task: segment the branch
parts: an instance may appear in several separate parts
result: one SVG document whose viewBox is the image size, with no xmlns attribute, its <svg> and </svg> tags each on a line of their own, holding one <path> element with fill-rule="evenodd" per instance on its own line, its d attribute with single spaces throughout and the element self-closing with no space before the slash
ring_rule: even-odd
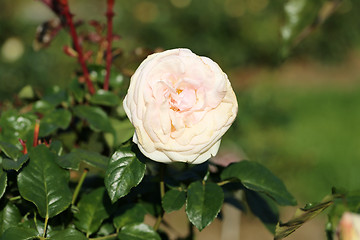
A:
<svg viewBox="0 0 360 240">
<path fill-rule="evenodd" d="M 60 2 L 61 6 L 61 14 L 66 18 L 66 22 L 69 27 L 70 33 L 71 36 L 74 44 L 75 50 L 77 51 L 78 55 L 78 62 L 80 63 L 85 79 L 86 85 L 87 83 L 88 90 L 90 94 L 94 94 L 95 90 L 93 85 L 90 79 L 89 73 L 87 68 L 86 65 L 82 49 L 79 43 L 79 39 L 77 34 L 75 28 L 72 18 L 73 15 L 70 12 L 69 6 L 68 4 L 68 0 L 57 0 Z"/>
<path fill-rule="evenodd" d="M 114 4 L 114 0 L 107 0 L 107 10 L 106 14 L 107 20 L 107 43 L 106 62 L 106 73 L 104 81 L 103 89 L 108 91 L 109 87 L 110 71 L 112 59 L 111 49 L 112 45 L 113 34 L 112 33 L 112 27 L 113 23 L 112 20 L 114 15 L 113 8 Z"/>
</svg>

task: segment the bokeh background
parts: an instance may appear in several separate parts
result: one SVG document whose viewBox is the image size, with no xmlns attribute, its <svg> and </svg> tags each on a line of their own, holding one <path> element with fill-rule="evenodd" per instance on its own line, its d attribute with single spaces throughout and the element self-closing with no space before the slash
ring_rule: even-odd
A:
<svg viewBox="0 0 360 240">
<path fill-rule="evenodd" d="M 114 62 L 118 68 L 135 68 L 124 61 L 140 49 L 165 49 L 185 47 L 200 55 L 208 56 L 217 62 L 228 75 L 237 94 L 239 103 L 239 114 L 234 125 L 224 138 L 220 157 L 246 158 L 263 163 L 285 182 L 289 190 L 299 201 L 300 206 L 307 202 L 317 202 L 330 193 L 333 186 L 351 190 L 360 188 L 360 4 L 357 0 L 291 0 L 287 1 L 273 0 L 211 0 L 207 1 L 193 0 L 117 0 L 115 5 L 114 32 L 122 38 L 113 44 L 123 50 L 123 56 Z M 56 16 L 38 1 L 2 1 L 0 11 L 0 102 L 15 101 L 15 95 L 25 86 L 31 84 L 39 93 L 54 84 L 64 87 L 70 82 L 72 74 L 78 67 L 76 60 L 65 55 L 62 50 L 63 45 L 71 45 L 71 38 L 62 30 L 49 48 L 35 51 L 33 45 L 36 28 L 43 22 Z M 70 5 L 76 19 L 105 21 L 106 0 L 70 0 Z M 318 231 L 323 231 L 322 221 L 315 221 Z M 87 26 L 80 26 L 78 32 L 85 31 Z"/>
</svg>

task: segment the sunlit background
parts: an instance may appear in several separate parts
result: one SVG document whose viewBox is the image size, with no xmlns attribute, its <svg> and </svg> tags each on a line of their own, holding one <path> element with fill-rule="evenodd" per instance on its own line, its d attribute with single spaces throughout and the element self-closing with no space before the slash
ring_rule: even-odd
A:
<svg viewBox="0 0 360 240">
<path fill-rule="evenodd" d="M 360 17 L 360 2 L 355 0 L 332 1 L 292 0 L 288 1 L 252 0 L 213 0 L 209 1 L 191 0 L 117 0 L 115 5 L 114 32 L 122 37 L 114 46 L 123 49 L 123 56 L 115 61 L 116 66 L 134 68 L 123 61 L 141 48 L 151 50 L 185 47 L 200 55 L 208 56 L 217 62 L 228 75 L 237 93 L 239 104 L 239 112 L 236 122 L 230 131 L 224 136 L 220 157 L 231 153 L 238 158 L 246 158 L 263 163 L 285 182 L 289 190 L 299 200 L 299 204 L 319 201 L 330 192 L 333 186 L 349 189 L 360 189 Z M 26 1 L 15 0 L 1 2 L 0 27 L 0 101 L 15 101 L 14 96 L 27 84 L 33 85 L 40 92 L 53 85 L 65 86 L 70 82 L 72 74 L 78 67 L 76 60 L 63 54 L 62 47 L 71 44 L 71 39 L 64 31 L 60 32 L 49 48 L 36 51 L 32 48 L 37 26 L 54 17 L 51 11 L 37 1 Z M 105 22 L 104 13 L 106 9 L 105 1 L 93 0 L 72 0 L 70 5 L 76 19 L 87 21 L 94 19 Z M 331 9 L 337 2 L 341 2 L 332 15 Z M 86 27 L 81 26 L 77 31 L 82 32 Z"/>
</svg>

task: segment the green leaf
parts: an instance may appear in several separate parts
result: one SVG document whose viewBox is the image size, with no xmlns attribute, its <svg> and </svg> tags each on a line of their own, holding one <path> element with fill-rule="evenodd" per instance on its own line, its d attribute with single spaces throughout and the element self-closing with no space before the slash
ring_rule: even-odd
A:
<svg viewBox="0 0 360 240">
<path fill-rule="evenodd" d="M 75 149 L 75 150 L 58 158 L 57 161 L 60 166 L 67 169 L 78 170 L 79 170 L 80 164 L 82 162 L 84 162 L 94 167 L 101 169 L 105 171 L 107 167 L 109 160 L 109 158 L 102 155 L 96 152 L 89 151 L 81 149 Z"/>
<path fill-rule="evenodd" d="M 30 86 L 32 85 L 27 85 L 21 89 L 18 95 L 19 98 L 22 99 L 33 99 L 35 95 L 32 87 Z"/>
<path fill-rule="evenodd" d="M 43 219 L 39 217 L 35 218 L 31 217 L 28 218 L 28 215 L 25 215 L 21 220 L 19 224 L 18 223 L 18 227 L 36 229 L 39 235 L 42 235 L 44 232 L 45 219 Z M 53 226 L 49 224 L 48 223 L 46 233 L 47 237 L 52 237 L 58 231 L 62 230 L 63 228 L 63 226 L 59 225 Z M 33 209 L 30 210 L 33 211 Z"/>
<path fill-rule="evenodd" d="M 84 105 L 79 105 L 81 106 L 77 106 L 72 110 L 74 110 L 74 114 L 80 118 L 86 120 L 89 124 L 90 128 L 95 131 L 100 131 L 111 132 L 112 130 L 110 121 L 107 115 L 101 108 L 97 107 Z"/>
<path fill-rule="evenodd" d="M 10 159 L 6 158 L 3 159 L 2 163 L 3 169 L 8 170 L 12 170 L 19 171 L 23 165 L 25 163 L 26 163 L 29 158 L 29 155 L 27 154 L 20 156 L 20 158 L 15 160 Z"/>
<path fill-rule="evenodd" d="M 63 152 L 63 148 L 62 143 L 61 141 L 55 140 L 56 141 L 52 141 L 49 148 L 50 150 L 59 156 L 61 156 L 62 152 Z"/>
<path fill-rule="evenodd" d="M 23 154 L 17 147 L 7 142 L 0 141 L 0 148 L 3 153 L 8 157 L 15 160 L 16 159 L 20 158 Z"/>
<path fill-rule="evenodd" d="M 120 232 L 118 236 L 119 239 L 124 240 L 161 240 L 161 239 L 157 232 L 151 227 L 143 223 L 139 224 L 135 224 L 124 226 Z"/>
<path fill-rule="evenodd" d="M 49 150 L 45 145 L 40 145 L 30 150 L 30 159 L 29 163 L 19 174 L 17 180 L 20 193 L 23 198 L 34 203 L 36 205 L 40 215 L 44 218 L 50 218 L 62 212 L 70 205 L 72 198 L 72 194 L 68 186 L 68 172 L 57 165 L 55 161 L 57 155 Z"/>
<path fill-rule="evenodd" d="M 100 228 L 97 233 L 97 236 L 107 236 L 111 234 L 115 231 L 115 229 L 112 223 L 108 222 L 107 222 L 103 224 L 102 224 Z M 115 236 L 114 238 L 116 238 Z"/>
<path fill-rule="evenodd" d="M 142 206 L 143 206 L 147 213 L 153 216 L 159 216 L 163 210 L 162 206 L 155 201 L 151 201 L 147 202 L 145 201 L 141 201 Z"/>
<path fill-rule="evenodd" d="M 6 204 L 0 212 L 0 235 L 4 233 L 8 228 L 17 226 L 19 222 L 20 222 L 22 217 L 19 210 L 18 209 L 15 205 L 10 202 Z"/>
<path fill-rule="evenodd" d="M 75 226 L 82 231 L 86 233 L 87 236 L 97 231 L 101 225 L 104 220 L 110 216 L 106 208 L 110 206 L 110 201 L 106 202 L 107 197 L 105 193 L 105 188 L 102 187 L 92 191 L 88 194 L 84 194 L 81 198 L 77 206 L 78 208 L 78 212 L 74 214 L 75 219 Z"/>
<path fill-rule="evenodd" d="M 50 240 L 83 240 L 87 240 L 87 238 L 80 232 L 75 229 L 74 229 L 68 228 L 70 229 L 61 230 L 63 231 L 58 232 L 51 237 Z"/>
<path fill-rule="evenodd" d="M 28 155 L 26 153 L 25 155 L 15 146 L 9 143 L 3 142 L 0 141 L 0 149 L 10 158 L 3 158 L 2 163 L 2 165 L 3 169 L 8 170 L 14 170 L 18 171 L 22 166 L 28 159 Z"/>
<path fill-rule="evenodd" d="M 90 76 L 92 80 L 101 83 L 103 83 L 105 78 L 106 72 L 106 70 L 104 66 L 100 65 L 89 65 L 89 70 Z M 111 68 L 110 75 L 109 83 L 110 87 L 115 88 L 119 87 L 123 84 L 124 80 L 124 76 L 117 71 L 116 72 L 115 68 Z"/>
<path fill-rule="evenodd" d="M 110 106 L 115 106 L 119 104 L 120 102 L 120 98 L 115 94 L 109 91 L 104 90 L 100 89 L 95 94 L 91 96 L 90 101 L 90 103 L 99 105 Z"/>
<path fill-rule="evenodd" d="M 37 230 L 29 228 L 15 227 L 10 227 L 12 228 L 8 228 L 1 237 L 1 240 L 30 240 L 35 238 L 38 234 Z"/>
<path fill-rule="evenodd" d="M 130 150 L 120 149 L 113 154 L 110 160 L 105 176 L 105 185 L 111 200 L 113 202 L 126 195 L 130 192 L 130 189 L 138 185 L 141 181 L 145 173 L 146 165 L 139 160 L 134 152 L 128 151 Z"/>
<path fill-rule="evenodd" d="M 33 105 L 33 108 L 31 109 L 35 112 L 38 112 L 43 114 L 49 112 L 55 108 L 55 106 L 46 101 L 42 100 L 40 100 L 36 101 Z"/>
<path fill-rule="evenodd" d="M 54 106 L 56 106 L 63 102 L 66 102 L 68 99 L 68 95 L 66 91 L 62 89 L 61 90 L 58 86 L 54 86 L 52 90 L 51 88 L 51 91 L 43 97 L 43 100 L 48 102 Z"/>
<path fill-rule="evenodd" d="M 334 200 L 334 196 L 329 196 L 324 199 L 321 203 L 308 205 L 304 208 L 301 208 L 297 210 L 294 217 L 289 221 L 285 223 L 281 223 L 279 222 L 276 227 L 275 237 L 274 240 L 278 240 L 282 239 L 286 237 L 292 233 L 300 227 L 306 222 L 317 216 L 327 208 L 332 205 Z"/>
<path fill-rule="evenodd" d="M 128 140 L 133 136 L 134 132 L 134 128 L 130 121 L 127 118 L 123 120 L 119 120 L 114 118 L 110 118 L 111 125 L 115 132 L 111 133 L 106 133 L 105 136 L 107 143 L 111 148 L 120 146 L 123 143 Z"/>
<path fill-rule="evenodd" d="M 283 182 L 269 171 L 269 170 L 257 162 L 244 160 L 238 163 L 232 164 L 225 168 L 220 177 L 224 180 L 233 178 L 237 178 L 248 189 L 258 192 L 264 193 L 274 200 L 280 205 L 296 205 L 296 201 L 292 195 L 288 192 Z"/>
<path fill-rule="evenodd" d="M 224 194 L 221 187 L 214 183 L 209 182 L 205 183 L 199 182 L 201 181 L 197 181 L 190 184 L 187 192 L 186 211 L 188 217 L 191 223 L 197 227 L 200 232 L 203 229 L 211 223 L 220 211 L 224 198 Z"/>
<path fill-rule="evenodd" d="M 250 190 L 246 190 L 245 194 L 247 202 L 248 205 L 254 215 L 258 217 L 269 231 L 273 234 L 275 233 L 275 229 L 277 224 L 279 220 L 279 214 L 277 206 L 275 204 L 272 199 L 268 198 L 265 194 L 258 193 Z"/>
<path fill-rule="evenodd" d="M 85 96 L 86 91 L 82 84 L 80 84 L 77 78 L 73 80 L 72 81 L 69 85 L 69 89 L 72 94 L 77 102 L 82 102 Z"/>
<path fill-rule="evenodd" d="M 0 168 L 0 199 L 1 199 L 5 192 L 7 184 L 7 173 L 5 172 Z"/>
<path fill-rule="evenodd" d="M 144 217 L 147 212 L 145 208 L 140 204 L 126 204 L 128 205 L 124 205 L 117 211 L 116 215 L 113 220 L 114 225 L 118 230 L 124 226 L 136 223 L 141 223 L 144 221 Z"/>
<path fill-rule="evenodd" d="M 71 119 L 71 114 L 68 110 L 64 109 L 55 109 L 47 114 L 41 119 L 40 124 L 39 137 L 44 137 L 49 135 L 57 130 L 58 128 L 65 129 L 69 126 Z"/>
<path fill-rule="evenodd" d="M 1 140 L 5 141 L 8 143 L 16 145 L 20 150 L 22 146 L 19 142 L 19 139 L 27 140 L 27 144 L 30 144 L 30 139 L 28 139 L 29 133 L 33 136 L 34 127 L 37 116 L 33 114 L 19 114 L 14 110 L 9 110 L 1 113 L 0 124 L 1 130 L 0 134 Z"/>
<path fill-rule="evenodd" d="M 167 191 L 164 196 L 162 200 L 162 205 L 165 211 L 169 213 L 173 211 L 179 210 L 185 203 L 186 199 L 186 194 L 185 192 L 173 189 Z"/>
</svg>

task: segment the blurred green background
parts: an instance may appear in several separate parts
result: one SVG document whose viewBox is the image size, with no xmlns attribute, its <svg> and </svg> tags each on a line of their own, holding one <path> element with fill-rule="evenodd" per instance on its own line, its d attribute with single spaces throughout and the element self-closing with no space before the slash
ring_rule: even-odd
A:
<svg viewBox="0 0 360 240">
<path fill-rule="evenodd" d="M 208 56 L 217 62 L 228 75 L 237 93 L 239 104 L 239 113 L 235 124 L 223 139 L 222 155 L 232 151 L 238 156 L 262 162 L 285 181 L 290 191 L 302 202 L 319 201 L 335 186 L 353 189 L 360 188 L 360 75 L 360 2 L 356 0 L 330 1 L 294 0 L 287 1 L 253 0 L 213 0 L 209 1 L 189 0 L 117 0 L 115 5 L 114 32 L 122 37 L 114 46 L 122 48 L 124 56 L 129 56 L 140 47 L 147 49 L 185 47 L 200 55 Z M 32 46 L 37 26 L 55 16 L 39 1 L 26 1 L 14 0 L 1 2 L 0 25 L 0 101 L 13 101 L 17 92 L 27 84 L 33 85 L 39 92 L 54 84 L 65 86 L 71 81 L 73 72 L 79 68 L 75 60 L 62 53 L 63 45 L 71 45 L 71 40 L 65 31 L 61 31 L 49 48 L 34 52 Z M 70 5 L 76 19 L 105 21 L 106 0 L 70 0 Z M 120 66 L 125 65 L 122 57 L 115 62 Z M 88 28 L 82 25 L 77 31 L 84 31 Z"/>
</svg>

